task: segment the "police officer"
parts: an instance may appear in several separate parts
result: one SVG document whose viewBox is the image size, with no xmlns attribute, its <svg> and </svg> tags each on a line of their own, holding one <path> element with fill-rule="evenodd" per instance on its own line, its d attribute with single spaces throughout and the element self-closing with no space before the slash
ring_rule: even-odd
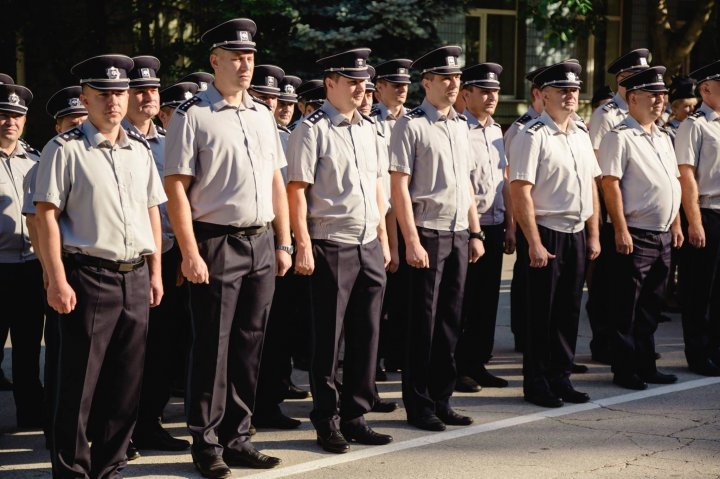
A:
<svg viewBox="0 0 720 479">
<path fill-rule="evenodd" d="M 608 274 L 609 266 L 606 262 L 607 255 L 601 257 L 595 262 L 589 266 L 587 274 L 588 290 L 588 297 L 586 308 L 592 332 L 590 346 L 592 357 L 596 361 L 609 364 L 611 360 L 610 351 L 610 337 L 612 333 L 612 325 L 608 309 L 611 301 L 609 294 L 609 288 L 614 279 Z M 618 89 L 612 100 L 594 111 L 589 122 L 589 132 L 593 148 L 597 154 L 600 142 L 605 135 L 628 115 L 627 103 L 625 97 L 625 88 L 620 84 L 622 80 L 638 71 L 648 67 L 648 60 L 650 53 L 647 49 L 641 48 L 629 52 L 616 59 L 607 68 L 608 73 L 614 74 L 618 83 Z M 614 250 L 612 239 L 612 226 L 604 223 L 605 217 L 604 203 L 601 203 L 601 238 L 602 248 L 606 250 Z"/>
<path fill-rule="evenodd" d="M 684 76 L 673 76 L 671 84 L 669 88 L 669 99 L 671 111 L 671 118 L 665 126 L 674 143 L 677 130 L 682 122 L 695 111 L 698 102 L 695 90 L 696 86 L 695 82 L 692 78 Z"/>
<path fill-rule="evenodd" d="M 192 318 L 194 334 L 186 404 L 188 426 L 193 439 L 192 455 L 196 467 L 204 477 L 222 478 L 231 476 L 230 465 L 269 468 L 279 465 L 281 459 L 259 453 L 250 441 L 249 433 L 264 334 L 273 294 L 276 274 L 283 276 L 290 266 L 290 239 L 285 191 L 279 169 L 285 162 L 272 114 L 266 104 L 254 100 L 248 92 L 253 72 L 256 25 L 251 19 L 239 18 L 226 21 L 204 33 L 201 40 L 209 46 L 211 65 L 215 72 L 215 81 L 203 91 L 177 108 L 167 131 L 165 157 L 165 188 L 169 195 L 168 211 L 182 255 L 182 274 L 190 281 Z"/>
<path fill-rule="evenodd" d="M 472 186 L 469 177 L 475 165 L 470 153 L 467 120 L 453 109 L 460 86 L 460 69 L 458 61 L 462 49 L 458 45 L 437 48 L 416 60 L 412 66 L 420 72 L 425 98 L 422 104 L 398 120 L 393 130 L 390 149 L 390 165 L 393 203 L 406 247 L 405 261 L 412 267 L 412 312 L 407 329 L 406 358 L 402 373 L 403 397 L 408 423 L 423 430 L 442 431 L 448 425 L 470 425 L 473 419 L 459 414 L 451 408 L 450 401 L 456 378 L 454 354 L 461 323 L 462 303 L 468 261 L 475 263 L 484 252 Z"/>
<path fill-rule="evenodd" d="M 182 81 L 174 84 L 160 91 L 160 108 L 157 117 L 161 122 L 163 129 L 167 129 L 175 109 L 183 103 L 193 97 L 199 88 L 198 84 L 188 81 Z"/>
<path fill-rule="evenodd" d="M 594 113 L 596 109 L 600 108 L 612 100 L 615 94 L 608 85 L 603 85 L 597 89 L 593 94 L 591 101 L 592 112 Z"/>
<path fill-rule="evenodd" d="M 60 133 L 80 125 L 87 117 L 87 111 L 80 99 L 81 87 L 77 86 L 70 86 L 57 91 L 48 101 L 46 105 L 46 112 L 55 119 L 55 129 L 56 133 Z"/>
<path fill-rule="evenodd" d="M 268 104 L 270 110 L 274 113 L 277 106 L 277 102 L 280 92 L 280 83 L 285 74 L 281 67 L 273 65 L 256 65 L 254 69 L 249 90 L 250 94 Z"/>
<path fill-rule="evenodd" d="M 295 113 L 298 102 L 298 96 L 296 92 L 297 88 L 302 84 L 301 78 L 293 75 L 285 75 L 280 83 L 280 91 L 274 116 L 279 129 L 279 135 L 285 152 L 290 132 L 289 128 Z"/>
<path fill-rule="evenodd" d="M 685 237 L 689 245 L 684 249 L 680 263 L 682 318 L 686 360 L 691 371 L 706 376 L 720 376 L 720 150 L 717 145 L 720 134 L 720 60 L 691 72 L 689 76 L 697 82 L 697 88 L 702 98 L 702 105 L 679 126 L 675 141 L 675 149 L 681 177 L 682 205 L 687 222 Z"/>
<path fill-rule="evenodd" d="M 310 276 L 313 311 L 313 340 L 310 373 L 313 407 L 310 417 L 317 432 L 317 442 L 325 450 L 336 453 L 346 453 L 350 441 L 373 445 L 392 442 L 392 436 L 377 433 L 366 424 L 364 415 L 371 410 L 375 398 L 374 384 L 381 305 L 386 280 L 385 269 L 389 256 L 384 221 L 385 201 L 379 179 L 381 175 L 378 159 L 381 149 L 372 120 L 356 111 L 365 95 L 365 83 L 368 78 L 367 59 L 371 49 L 357 48 L 317 60 L 325 72 L 324 81 L 327 97 L 321 108 L 303 120 L 291 134 L 288 149 L 288 191 L 293 229 L 298 248 L 295 269 L 298 274 Z M 339 395 L 335 382 L 341 335 L 345 335 L 342 396 Z"/>
<path fill-rule="evenodd" d="M 299 124 L 302 120 L 320 107 L 323 103 L 325 96 L 323 80 L 313 79 L 303 83 L 297 88 L 296 92 L 298 96 L 298 110 L 301 116 L 297 121 L 289 126 L 289 130 L 293 130 L 295 125 Z"/>
<path fill-rule="evenodd" d="M 471 152 L 475 159 L 471 178 L 481 227 L 485 237 L 483 241 L 485 250 L 483 257 L 468 266 L 463 307 L 462 329 L 458 341 L 455 356 L 458 374 L 455 389 L 464 392 L 477 392 L 482 387 L 506 387 L 509 382 L 490 373 L 485 366 L 492 355 L 499 298 L 503 257 L 504 253 L 512 254 L 515 250 L 515 227 L 510 208 L 505 207 L 508 193 L 506 178 L 507 161 L 504 150 L 502 129 L 492 116 L 497 106 L 500 87 L 499 77 L 502 72 L 502 66 L 495 63 L 483 63 L 465 68 L 461 76 L 462 87 L 461 94 L 464 98 L 465 108 L 464 115 L 468 121 Z"/>
<path fill-rule="evenodd" d="M 48 279 L 47 296 L 50 306 L 60 313 L 60 356 L 54 418 L 53 466 L 56 477 L 116 477 L 126 464 L 126 451 L 136 419 L 142 376 L 149 307 L 159 305 L 163 295 L 160 266 L 160 219 L 158 207 L 166 198 L 147 141 L 124 131 L 119 125 L 127 109 L 128 73 L 134 62 L 124 55 L 99 55 L 75 65 L 70 71 L 79 78 L 82 88 L 82 100 L 88 111 L 88 119 L 78 127 L 58 135 L 45 146 L 38 169 L 34 198 L 40 245 Z"/>
<path fill-rule="evenodd" d="M 619 84 L 625 89 L 629 115 L 601 140 L 598 159 L 603 174 L 602 188 L 614 235 L 615 251 L 604 251 L 609 257 L 610 275 L 613 279 L 610 291 L 613 299 L 610 308 L 613 326 L 612 345 L 612 357 L 613 382 L 625 388 L 639 390 L 647 388 L 647 383 L 668 384 L 677 381 L 676 375 L 660 373 L 656 368 L 655 347 L 653 335 L 656 329 L 669 268 L 671 246 L 678 249 L 683 241 L 678 212 L 680 207 L 681 195 L 678 170 L 669 136 L 654 124 L 664 108 L 664 95 L 667 91 L 663 78 L 666 69 L 662 66 L 655 66 L 640 71 L 622 80 Z"/>
<path fill-rule="evenodd" d="M 198 88 L 198 91 L 205 91 L 208 89 L 209 85 L 213 83 L 215 77 L 211 74 L 206 72 L 201 71 L 197 71 L 186 75 L 178 80 L 178 83 L 191 82 L 197 84 Z"/>
<path fill-rule="evenodd" d="M 6 305 L 19 301 L 23 306 L 23 314 L 4 313 L 0 322 L 0 326 L 9 329 L 12 343 L 12 374 L 14 385 L 13 390 L 18 428 L 41 428 L 45 426 L 45 408 L 43 404 L 43 388 L 40 382 L 39 362 L 44 320 L 44 298 L 42 268 L 32 246 L 26 220 L 22 213 L 30 171 L 39 159 L 39 153 L 21 140 L 29 106 L 33 98 L 32 92 L 24 86 L 3 82 L 0 86 L 0 167 L 0 204 L 3 214 L 0 223 L 0 296 Z"/>
<path fill-rule="evenodd" d="M 361 114 L 369 116 L 373 107 L 374 99 L 374 95 L 376 90 L 375 85 L 372 81 L 375 75 L 375 69 L 371 65 L 367 65 L 367 67 L 369 78 L 366 82 L 365 87 L 365 91 L 362 102 L 358 108 L 358 110 Z"/>
<path fill-rule="evenodd" d="M 518 260 L 527 274 L 527 301 L 530 305 L 526 327 L 523 362 L 523 388 L 526 401 L 545 407 L 560 407 L 564 402 L 587 402 L 590 396 L 574 389 L 569 378 L 574 357 L 586 261 L 595 259 L 599 253 L 599 244 L 597 219 L 598 201 L 595 179 L 600 173 L 585 126 L 574 119 L 578 101 L 581 67 L 577 62 L 565 61 L 548 67 L 533 79 L 541 89 L 545 111 L 514 139 L 511 147 L 509 181 L 515 220 L 521 226 L 517 236 Z"/>
</svg>

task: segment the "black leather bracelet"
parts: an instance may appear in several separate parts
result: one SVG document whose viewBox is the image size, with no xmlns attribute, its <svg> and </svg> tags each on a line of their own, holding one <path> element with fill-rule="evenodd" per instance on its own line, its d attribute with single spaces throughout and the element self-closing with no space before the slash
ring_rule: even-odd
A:
<svg viewBox="0 0 720 479">
<path fill-rule="evenodd" d="M 470 232 L 469 234 L 469 238 L 472 239 L 478 239 L 482 241 L 484 241 L 486 236 L 485 237 L 485 232 L 481 230 L 481 231 L 473 233 L 474 232 Z"/>
</svg>

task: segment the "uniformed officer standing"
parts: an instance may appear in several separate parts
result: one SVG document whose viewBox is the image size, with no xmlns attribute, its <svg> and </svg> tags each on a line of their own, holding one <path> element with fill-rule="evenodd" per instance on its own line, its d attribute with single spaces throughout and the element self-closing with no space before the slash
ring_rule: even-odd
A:
<svg viewBox="0 0 720 479">
<path fill-rule="evenodd" d="M 191 82 L 197 84 L 198 87 L 198 91 L 206 91 L 210 84 L 214 83 L 214 75 L 202 71 L 198 71 L 186 75 L 178 80 L 178 83 Z"/>
<path fill-rule="evenodd" d="M 720 376 L 720 148 L 717 143 L 720 139 L 720 61 L 716 61 L 689 74 L 697 83 L 697 88 L 702 98 L 702 106 L 678 127 L 675 142 L 675 149 L 681 177 L 683 211 L 687 220 L 686 238 L 689 244 L 683 251 L 679 269 L 685 354 L 690 369 L 694 372 L 708 376 Z"/>
<path fill-rule="evenodd" d="M 681 76 L 674 76 L 669 87 L 669 99 L 671 111 L 671 120 L 665 125 L 667 131 L 670 135 L 673 142 L 680 124 L 690 115 L 695 111 L 698 102 L 695 89 L 696 89 L 695 81 L 689 77 Z"/>
<path fill-rule="evenodd" d="M 472 418 L 458 414 L 449 405 L 456 378 L 454 354 L 461 323 L 462 303 L 468 261 L 475 262 L 484 252 L 472 186 L 469 177 L 475 165 L 470 153 L 467 120 L 453 109 L 459 88 L 461 70 L 457 61 L 462 49 L 456 45 L 437 48 L 412 63 L 421 75 L 425 98 L 422 104 L 398 120 L 392 131 L 390 165 L 393 203 L 406 247 L 406 261 L 412 268 L 412 312 L 407 329 L 406 358 L 403 368 L 403 399 L 409 423 L 423 430 L 442 431 L 448 425 L 470 425 Z"/>
<path fill-rule="evenodd" d="M 371 111 L 373 107 L 374 99 L 374 95 L 376 90 L 375 85 L 372 80 L 374 79 L 375 75 L 375 69 L 371 65 L 367 65 L 367 70 L 369 77 L 365 84 L 365 91 L 362 102 L 358 108 L 358 110 L 361 114 L 366 116 L 370 115 Z M 387 199 L 387 196 L 384 197 Z"/>
<path fill-rule="evenodd" d="M 196 83 L 188 81 L 176 83 L 160 91 L 160 109 L 157 116 L 161 123 L 163 128 L 167 129 L 175 109 L 186 101 L 193 97 L 199 88 Z"/>
<path fill-rule="evenodd" d="M 606 251 L 612 282 L 610 292 L 613 299 L 610 308 L 613 330 L 611 341 L 613 382 L 625 388 L 640 390 L 647 388 L 647 383 L 666 384 L 677 381 L 676 375 L 660 373 L 656 367 L 654 334 L 661 311 L 662 299 L 669 270 L 671 246 L 678 249 L 683 241 L 678 212 L 681 198 L 679 175 L 670 137 L 654 124 L 664 108 L 664 95 L 667 91 L 663 78 L 666 69 L 662 66 L 655 66 L 640 71 L 622 80 L 619 84 L 625 89 L 629 115 L 601 140 L 598 159 L 603 174 L 602 188 L 614 235 L 615 251 Z"/>
<path fill-rule="evenodd" d="M 274 113 L 275 119 L 278 126 L 280 137 L 284 152 L 286 150 L 290 132 L 289 126 L 295 113 L 296 107 L 298 103 L 298 97 L 296 90 L 302 83 L 301 78 L 291 75 L 285 75 L 281 81 L 280 86 L 280 93 L 277 103 L 277 107 Z"/>
<path fill-rule="evenodd" d="M 72 128 L 80 125 L 87 117 L 87 111 L 80 99 L 81 87 L 77 86 L 70 86 L 57 91 L 48 101 L 46 105 L 46 112 L 55 119 L 55 129 L 56 133 L 60 133 Z"/>
<path fill-rule="evenodd" d="M 0 167 L 0 209 L 3 213 L 0 220 L 0 298 L 4 304 L 21 304 L 23 308 L 22 314 L 5 312 L 0 320 L 0 325 L 9 328 L 12 344 L 12 374 L 14 385 L 13 390 L 18 428 L 41 428 L 45 426 L 45 411 L 39 365 L 44 319 L 44 299 L 42 267 L 33 249 L 26 220 L 22 213 L 29 173 L 39 158 L 38 152 L 21 141 L 29 106 L 34 96 L 26 86 L 4 83 L 0 85 Z"/>
<path fill-rule="evenodd" d="M 176 243 L 165 204 L 159 206 L 162 226 L 162 242 L 161 253 L 163 288 L 164 293 L 163 302 L 150 312 L 144 369 L 137 424 L 133 433 L 133 444 L 139 449 L 147 449 L 177 451 L 187 449 L 190 445 L 188 441 L 174 438 L 162 427 L 163 411 L 169 400 L 173 386 L 173 375 L 178 354 L 174 350 L 183 347 L 181 331 L 187 327 L 187 310 L 185 306 L 188 297 L 187 284 L 176 286 L 177 269 L 180 261 L 180 251 Z M 133 57 L 134 67 L 128 74 L 129 86 L 128 111 L 121 125 L 131 134 L 139 135 L 149 143 L 158 173 L 162 178 L 165 143 L 164 129 L 156 126 L 153 120 L 160 110 L 160 100 L 158 71 L 161 65 L 156 57 L 144 55 Z"/>
<path fill-rule="evenodd" d="M 211 478 L 229 477 L 232 473 L 228 466 L 237 465 L 268 469 L 281 463 L 280 459 L 262 454 L 251 444 L 249 434 L 264 334 L 273 294 L 276 274 L 283 276 L 291 264 L 287 203 L 280 169 L 285 162 L 274 119 L 266 105 L 254 100 L 248 92 L 253 71 L 256 25 L 251 19 L 239 18 L 222 23 L 203 34 L 202 41 L 209 45 L 211 64 L 215 72 L 214 83 L 177 108 L 168 128 L 165 155 L 165 187 L 169 196 L 168 211 L 182 254 L 182 273 L 190 281 L 193 339 L 186 405 L 188 426 L 193 439 L 192 454 L 195 465 L 202 475 Z"/>
<path fill-rule="evenodd" d="M 517 236 L 518 261 L 524 266 L 527 282 L 528 321 L 526 327 L 523 363 L 523 388 L 526 401 L 545 407 L 560 407 L 564 402 L 588 402 L 589 396 L 574 389 L 569 378 L 574 357 L 586 261 L 595 259 L 599 253 L 598 222 L 598 200 L 595 179 L 600 173 L 587 132 L 582 123 L 573 120 L 578 101 L 581 67 L 577 62 L 566 61 L 548 67 L 536 76 L 534 81 L 541 87 L 545 111 L 515 138 L 511 147 L 509 181 L 515 220 L 521 226 Z"/>
<path fill-rule="evenodd" d="M 484 63 L 464 68 L 461 78 L 465 109 L 464 114 L 468 121 L 471 153 L 474 157 L 474 167 L 471 177 L 481 227 L 485 237 L 483 241 L 485 250 L 483 257 L 468 266 L 463 307 L 462 329 L 458 341 L 455 356 L 458 374 L 455 389 L 461 392 L 477 392 L 482 387 L 506 387 L 509 382 L 490 373 L 485 366 L 492 355 L 500 290 L 503 253 L 513 254 L 515 250 L 515 226 L 511 210 L 507 206 L 509 193 L 506 181 L 507 161 L 504 150 L 502 129 L 492 116 L 497 106 L 500 88 L 499 76 L 502 72 L 502 66 L 495 63 Z"/>
<path fill-rule="evenodd" d="M 389 258 L 384 221 L 385 201 L 379 179 L 381 175 L 378 158 L 381 149 L 372 120 L 357 111 L 365 93 L 365 83 L 368 78 L 367 59 L 371 49 L 357 48 L 317 60 L 325 72 L 324 81 L 327 97 L 321 108 L 303 120 L 291 134 L 288 149 L 288 191 L 293 229 L 297 243 L 296 273 L 311 276 L 313 337 L 310 373 L 313 407 L 310 417 L 317 432 L 317 442 L 328 452 L 343 453 L 349 449 L 349 441 L 373 445 L 388 444 L 393 437 L 372 430 L 365 421 L 364 415 L 371 410 L 375 397 L 374 382 L 382 301 L 386 281 L 385 268 Z M 345 336 L 342 396 L 337 392 L 336 380 L 341 334 Z"/>
<path fill-rule="evenodd" d="M 592 357 L 596 361 L 609 364 L 611 360 L 610 349 L 610 337 L 612 333 L 612 319 L 609 315 L 609 307 L 612 301 L 609 295 L 609 289 L 614 279 L 608 274 L 609 266 L 605 260 L 609 255 L 599 257 L 587 270 L 588 296 L 586 308 L 592 332 L 592 338 L 590 342 Z M 625 88 L 620 84 L 622 80 L 640 70 L 647 68 L 650 52 L 644 48 L 630 51 L 613 61 L 607 68 L 608 73 L 615 74 L 618 85 L 617 91 L 612 100 L 594 111 L 589 122 L 589 133 L 596 157 L 600 142 L 607 133 L 621 122 L 629 114 L 625 97 Z M 602 249 L 610 251 L 614 249 L 612 226 L 605 222 L 604 201 L 601 205 L 601 243 Z"/>
<path fill-rule="evenodd" d="M 250 94 L 266 103 L 274 115 L 277 105 L 278 98 L 280 93 L 280 82 L 285 74 L 283 69 L 274 65 L 255 65 L 249 89 Z"/>
<path fill-rule="evenodd" d="M 128 73 L 134 62 L 124 55 L 101 55 L 76 64 L 70 71 L 80 79 L 83 103 L 88 111 L 88 119 L 78 127 L 57 136 L 45 146 L 38 168 L 34 197 L 40 245 L 48 279 L 47 296 L 50 306 L 60 313 L 60 355 L 54 419 L 53 468 L 56 477 L 119 477 L 126 463 L 126 451 L 136 419 L 142 376 L 149 308 L 159 304 L 163 295 L 160 266 L 160 218 L 158 207 L 166 198 L 147 142 L 124 131 L 119 125 L 127 109 Z"/>
</svg>

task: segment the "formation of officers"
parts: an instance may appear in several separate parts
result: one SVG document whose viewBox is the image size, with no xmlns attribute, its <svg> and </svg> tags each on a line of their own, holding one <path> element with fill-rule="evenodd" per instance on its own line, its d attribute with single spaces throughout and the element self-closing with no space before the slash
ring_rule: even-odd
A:
<svg viewBox="0 0 720 479">
<path fill-rule="evenodd" d="M 679 289 L 687 366 L 699 375 L 720 376 L 720 60 L 693 72 L 667 92 L 663 66 L 650 66 L 647 49 L 630 51 L 607 67 L 617 78 L 617 93 L 595 109 L 588 127 L 577 114 L 581 64 L 568 60 L 529 72 L 532 106 L 504 133 L 494 118 L 503 66 L 489 63 L 459 67 L 460 46 L 440 47 L 415 60 L 395 59 L 370 67 L 368 48 L 353 49 L 317 60 L 324 78 L 305 82 L 273 65 L 255 65 L 255 22 L 241 17 L 219 25 L 203 34 L 214 75 L 197 71 L 161 91 L 156 57 L 109 54 L 90 58 L 71 68 L 80 83 L 58 91 L 46 105 L 59 133 L 38 153 L 21 139 L 32 92 L 0 75 L 0 192 L 4 209 L 0 242 L 1 294 L 27 305 L 21 316 L 5 315 L 12 337 L 14 393 L 18 427 L 44 427 L 55 478 L 115 478 L 140 449 L 183 450 L 190 446 L 195 467 L 204 478 L 230 478 L 232 467 L 272 468 L 282 460 L 257 451 L 250 439 L 256 427 L 293 428 L 301 424 L 279 409 L 284 398 L 309 396 L 289 380 L 293 361 L 308 357 L 312 404 L 310 416 L 318 443 L 326 452 L 345 453 L 353 442 L 380 446 L 393 440 L 367 425 L 365 413 L 393 411 L 399 404 L 379 399 L 376 382 L 386 370 L 402 370 L 402 399 L 410 425 L 434 432 L 474 422 L 451 407 L 451 393 L 509 384 L 486 369 L 492 353 L 503 254 L 517 253 L 512 289 L 512 329 L 522 354 L 524 399 L 545 408 L 591 400 L 571 384 L 571 374 L 587 370 L 574 362 L 583 284 L 589 283 L 593 359 L 611 364 L 614 384 L 636 390 L 678 379 L 657 369 L 654 335 L 670 285 Z M 162 426 L 163 410 L 176 388 L 183 389 L 191 443 L 172 437 Z M 425 99 L 414 109 L 405 108 L 411 68 L 419 72 Z M 44 325 L 46 348 L 44 392 L 39 379 L 39 354 Z M 673 111 L 667 127 L 662 119 L 667 106 Z M 302 118 L 290 125 L 296 105 Z M 308 350 L 292 351 L 298 341 Z"/>
</svg>

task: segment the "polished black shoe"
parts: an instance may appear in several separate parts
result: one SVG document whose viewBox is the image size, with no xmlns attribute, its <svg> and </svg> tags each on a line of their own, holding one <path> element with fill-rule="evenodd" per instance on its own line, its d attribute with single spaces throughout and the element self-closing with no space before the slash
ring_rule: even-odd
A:
<svg viewBox="0 0 720 479">
<path fill-rule="evenodd" d="M 469 393 L 473 393 L 481 391 L 480 385 L 472 378 L 468 376 L 457 376 L 455 384 L 455 391 Z"/>
<path fill-rule="evenodd" d="M 661 357 L 662 357 L 660 353 L 656 352 L 655 351 L 654 356 L 656 360 L 661 359 Z"/>
<path fill-rule="evenodd" d="M 321 446 L 326 451 L 338 454 L 345 453 L 349 450 L 350 446 L 348 442 L 340 431 L 331 431 L 325 434 L 317 433 L 317 444 Z"/>
<path fill-rule="evenodd" d="M 232 477 L 232 472 L 221 456 L 218 455 L 196 460 L 194 458 L 193 461 L 194 465 L 201 475 L 203 477 L 210 479 L 226 479 Z"/>
<path fill-rule="evenodd" d="M 143 450 L 174 451 L 182 451 L 190 448 L 190 441 L 175 438 L 159 424 L 155 424 L 147 427 L 137 427 L 133 433 L 133 442 L 138 449 Z"/>
<path fill-rule="evenodd" d="M 463 426 L 469 425 L 473 423 L 473 419 L 471 417 L 462 415 L 458 413 L 452 409 L 448 409 L 447 411 L 441 412 L 436 413 L 437 417 L 446 425 Z"/>
<path fill-rule="evenodd" d="M 638 375 L 640 376 L 641 380 L 649 384 L 671 384 L 677 382 L 678 379 L 676 375 L 672 374 L 668 374 L 655 371 L 654 373 L 646 375 L 642 374 Z"/>
<path fill-rule="evenodd" d="M 573 374 L 583 374 L 588 372 L 589 368 L 585 365 L 574 363 L 572 363 L 571 372 Z"/>
<path fill-rule="evenodd" d="M 648 388 L 648 384 L 641 379 L 637 374 L 615 374 L 613 378 L 613 383 L 624 388 L 634 390 L 644 390 Z"/>
<path fill-rule="evenodd" d="M 139 451 L 137 447 L 135 445 L 132 440 L 129 443 L 126 451 L 127 461 L 132 461 L 137 459 L 141 456 Z"/>
<path fill-rule="evenodd" d="M 356 442 L 360 444 L 371 445 L 384 445 L 393 441 L 392 435 L 382 434 L 376 432 L 366 425 L 359 425 L 341 424 L 341 431 L 343 435 L 348 442 Z"/>
<path fill-rule="evenodd" d="M 287 390 L 284 391 L 284 399 L 307 399 L 311 394 L 307 391 L 298 387 L 291 382 L 288 386 Z"/>
<path fill-rule="evenodd" d="M 5 377 L 1 370 L 0 373 L 0 391 L 12 391 L 13 389 L 13 383 Z"/>
<path fill-rule="evenodd" d="M 258 428 L 267 428 L 288 430 L 297 428 L 301 425 L 301 421 L 298 420 L 285 415 L 278 411 L 276 414 L 266 416 L 260 415 L 254 415 L 252 419 L 253 425 Z"/>
<path fill-rule="evenodd" d="M 240 450 L 231 450 L 225 449 L 223 453 L 223 459 L 228 467 L 248 467 L 258 469 L 268 469 L 276 467 L 283 462 L 280 458 L 275 457 L 264 454 L 255 449 L 252 445 L 246 445 L 244 449 Z"/>
<path fill-rule="evenodd" d="M 562 399 L 548 391 L 549 392 L 526 394 L 524 395 L 524 399 L 529 402 L 542 407 L 551 408 L 555 408 L 562 407 L 564 403 Z"/>
<path fill-rule="evenodd" d="M 481 370 L 471 376 L 474 381 L 481 387 L 498 388 L 503 388 L 508 386 L 508 381 L 502 378 L 496 376 L 490 373 L 484 366 Z"/>
<path fill-rule="evenodd" d="M 386 372 L 384 368 L 377 368 L 376 371 L 375 378 L 376 382 L 384 382 L 388 380 L 388 377 Z"/>
<path fill-rule="evenodd" d="M 566 386 L 559 388 L 553 390 L 553 393 L 565 402 L 570 403 L 577 403 L 575 404 L 590 402 L 590 396 L 586 393 L 575 390 L 572 386 Z"/>
<path fill-rule="evenodd" d="M 692 363 L 689 366 L 690 371 L 705 376 L 712 377 L 716 377 L 720 376 L 720 368 L 716 363 L 709 359 Z"/>
<path fill-rule="evenodd" d="M 446 425 L 438 416 L 434 415 L 419 417 L 418 418 L 408 419 L 408 423 L 420 429 L 431 431 L 442 431 L 446 430 Z"/>
<path fill-rule="evenodd" d="M 399 403 L 392 401 L 387 401 L 382 399 L 378 399 L 374 404 L 371 410 L 372 412 L 381 413 L 389 413 L 394 411 L 399 408 Z"/>
</svg>

